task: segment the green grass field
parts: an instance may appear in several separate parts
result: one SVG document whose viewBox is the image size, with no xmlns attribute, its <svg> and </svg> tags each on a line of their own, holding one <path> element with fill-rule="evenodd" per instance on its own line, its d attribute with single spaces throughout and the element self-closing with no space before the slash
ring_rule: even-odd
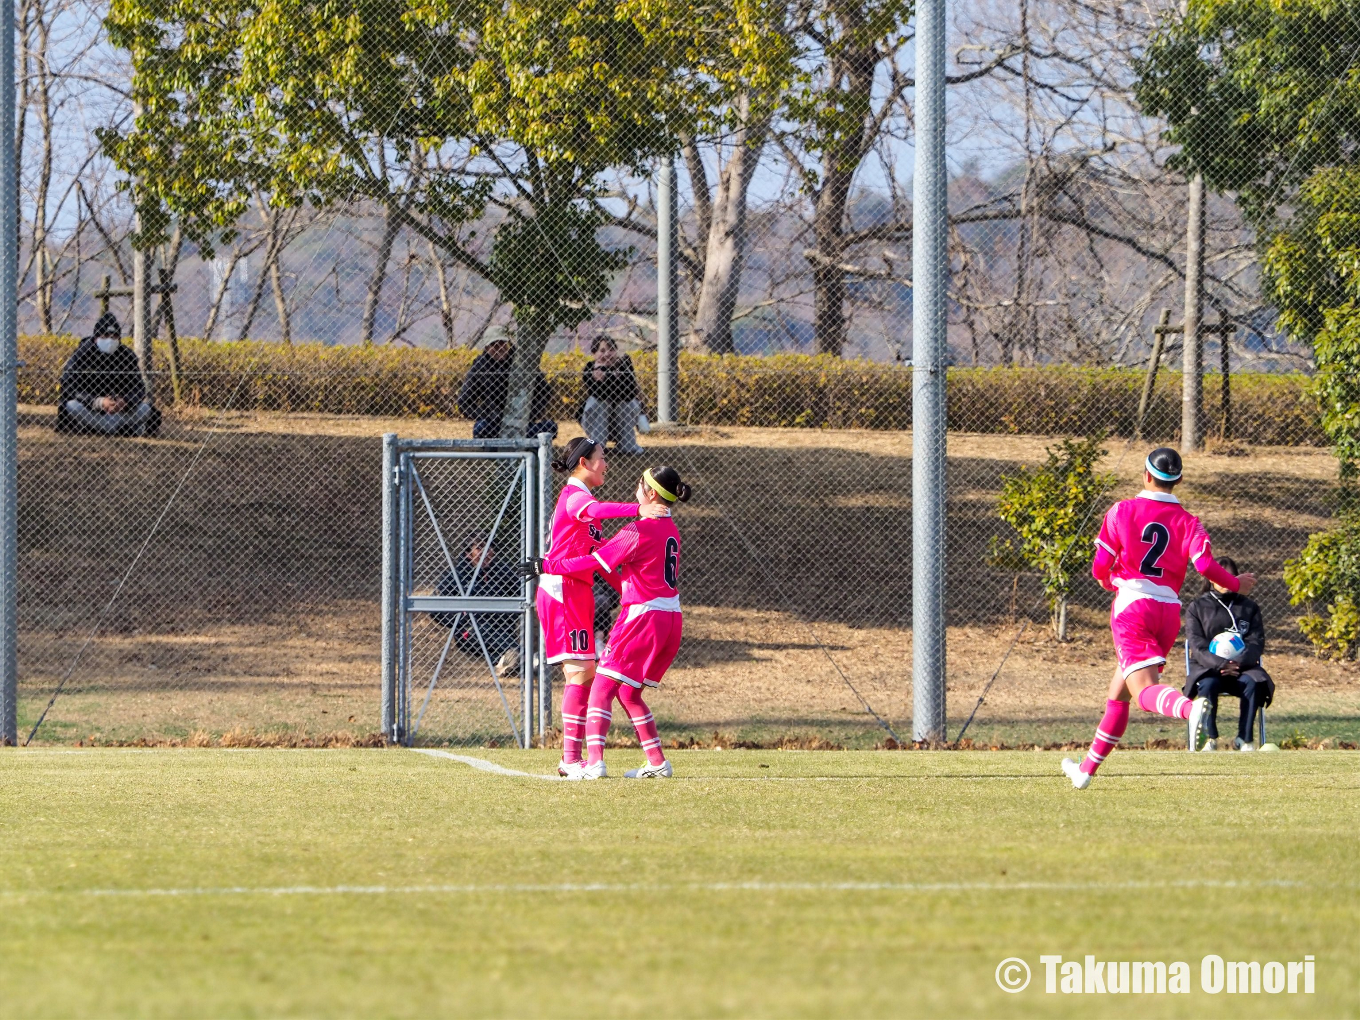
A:
<svg viewBox="0 0 1360 1020">
<path fill-rule="evenodd" d="M 413 751 L 46 750 L 0 752 L 0 902 L 0 1016 L 1360 1016 L 1360 755 L 1341 751 L 1246 755 L 1131 752 L 1116 754 L 1088 792 L 1072 792 L 1052 753 L 673 752 L 674 781 L 566 784 L 497 775 Z M 1046 995 L 1040 954 L 1090 955 L 1102 960 L 1189 961 L 1192 992 L 1179 995 Z M 1200 990 L 1200 960 L 1209 953 L 1235 960 L 1317 961 L 1315 994 L 1211 995 Z M 993 974 L 1006 956 L 1027 960 L 1035 980 L 1020 994 L 1002 993 Z M 513 769 L 548 773 L 552 752 L 469 751 Z M 610 765 L 632 765 L 637 752 L 615 751 Z"/>
</svg>

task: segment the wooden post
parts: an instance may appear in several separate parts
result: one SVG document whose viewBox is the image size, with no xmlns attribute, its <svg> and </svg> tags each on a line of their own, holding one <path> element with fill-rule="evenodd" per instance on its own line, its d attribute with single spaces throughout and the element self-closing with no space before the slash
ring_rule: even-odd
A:
<svg viewBox="0 0 1360 1020">
<path fill-rule="evenodd" d="M 181 387 L 180 364 L 176 330 L 171 295 L 177 290 L 177 286 L 169 281 L 169 271 L 162 266 L 158 271 L 160 284 L 156 289 L 160 296 L 158 317 L 165 323 L 167 334 L 173 403 L 177 406 L 181 400 Z"/>
<path fill-rule="evenodd" d="M 102 285 L 100 290 L 94 295 L 100 299 L 100 316 L 107 314 L 109 310 L 109 302 L 111 294 L 111 275 L 106 273 L 102 278 Z"/>
<path fill-rule="evenodd" d="M 1154 334 L 1152 351 L 1146 373 L 1138 410 L 1134 436 L 1138 440 L 1142 440 L 1146 416 L 1152 399 L 1165 341 L 1165 335 L 1168 331 L 1170 310 L 1164 308 L 1161 312 Z"/>
</svg>

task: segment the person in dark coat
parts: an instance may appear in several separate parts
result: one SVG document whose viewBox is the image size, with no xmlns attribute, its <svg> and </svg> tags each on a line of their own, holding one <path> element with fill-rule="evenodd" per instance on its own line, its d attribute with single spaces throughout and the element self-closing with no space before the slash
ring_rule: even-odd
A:
<svg viewBox="0 0 1360 1020">
<path fill-rule="evenodd" d="M 501 432 L 511 368 L 515 349 L 508 337 L 499 329 L 487 330 L 480 345 L 481 352 L 474 361 L 465 379 L 458 398 L 459 413 L 474 421 L 473 438 L 496 438 Z M 545 417 L 552 391 L 545 377 L 540 370 L 534 391 L 527 435 L 533 436 L 545 431 L 556 437 L 557 425 Z"/>
<path fill-rule="evenodd" d="M 582 380 L 587 397 L 580 416 L 582 428 L 588 438 L 603 445 L 612 440 L 620 453 L 641 454 L 635 432 L 642 414 L 641 396 L 630 357 L 617 351 L 616 342 L 610 337 L 600 334 L 592 341 L 591 352 L 594 357 L 583 369 Z"/>
<path fill-rule="evenodd" d="M 61 376 L 56 428 L 60 432 L 112 435 L 155 436 L 160 424 L 160 414 L 151 403 L 146 393 L 136 355 L 121 343 L 121 329 L 116 317 L 106 312 L 97 321 L 91 336 L 81 341 L 66 363 Z"/>
<path fill-rule="evenodd" d="M 1253 735 L 1258 712 L 1273 701 L 1274 683 L 1261 665 L 1265 641 L 1261 612 L 1256 602 L 1205 580 L 1202 594 L 1187 606 L 1185 613 L 1186 643 L 1189 654 L 1189 670 L 1184 692 L 1188 698 L 1206 697 L 1210 705 L 1204 728 L 1208 740 L 1203 750 L 1216 750 L 1218 733 L 1216 716 L 1219 696 L 1224 695 L 1237 696 L 1240 704 L 1238 731 L 1234 746 L 1243 751 L 1254 751 Z M 1236 632 L 1244 639 L 1245 651 L 1240 660 L 1222 658 L 1208 651 L 1214 636 L 1226 631 Z M 1223 557 L 1218 562 L 1231 573 L 1239 574 L 1238 566 L 1231 558 Z"/>
<path fill-rule="evenodd" d="M 448 612 L 431 613 L 431 621 L 444 628 L 454 628 L 454 644 L 463 653 L 476 658 L 482 658 L 482 642 L 495 666 L 498 677 L 516 673 L 519 667 L 520 614 Z M 495 547 L 487 544 L 484 537 L 474 536 L 466 541 L 453 569 L 445 572 L 436 585 L 435 594 L 442 597 L 471 596 L 506 598 L 519 598 L 522 593 L 522 578 L 512 567 L 498 559 Z"/>
</svg>

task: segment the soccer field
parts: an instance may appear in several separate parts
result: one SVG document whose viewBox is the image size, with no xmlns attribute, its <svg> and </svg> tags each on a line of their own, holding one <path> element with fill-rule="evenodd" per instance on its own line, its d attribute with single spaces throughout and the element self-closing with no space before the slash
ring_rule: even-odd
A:
<svg viewBox="0 0 1360 1020">
<path fill-rule="evenodd" d="M 8 833 L 0 850 L 0 975 L 4 1016 L 464 1016 L 1352 1016 L 1360 1014 L 1360 756 L 1339 751 L 1247 755 L 1134 752 L 1116 754 L 1088 792 L 1072 791 L 1053 753 L 674 751 L 674 781 L 559 783 L 479 771 L 448 758 L 404 750 L 368 751 L 46 749 L 0 753 L 0 807 Z M 1072 960 L 1189 962 L 1188 994 L 1047 994 L 1041 954 Z M 1202 958 L 1263 962 L 1316 960 L 1314 994 L 1211 994 L 1201 989 Z M 509 769 L 548 774 L 554 752 L 472 751 Z M 1022 993 L 1001 992 L 994 974 L 1008 956 L 1026 960 L 1034 978 Z M 636 752 L 613 751 L 611 766 L 631 765 Z"/>
</svg>

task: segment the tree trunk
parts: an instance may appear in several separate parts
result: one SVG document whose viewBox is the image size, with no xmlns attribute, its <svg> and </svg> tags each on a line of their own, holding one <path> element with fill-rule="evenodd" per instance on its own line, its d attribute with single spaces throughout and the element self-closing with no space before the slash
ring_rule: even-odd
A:
<svg viewBox="0 0 1360 1020">
<path fill-rule="evenodd" d="M 446 346 L 450 349 L 455 348 L 456 343 L 453 312 L 449 292 L 447 277 L 447 267 L 437 251 L 432 241 L 427 241 L 430 258 L 435 268 L 439 294 L 441 323 L 446 337 Z"/>
<path fill-rule="evenodd" d="M 502 423 L 501 436 L 507 438 L 525 438 L 532 416 L 533 393 L 540 369 L 541 359 L 552 333 L 551 318 L 547 313 L 534 312 L 523 320 L 517 320 L 516 343 L 507 388 L 506 401 Z"/>
<path fill-rule="evenodd" d="M 846 322 L 844 303 L 846 294 L 843 244 L 845 211 L 850 181 L 849 174 L 831 174 L 818 195 L 814 219 L 814 231 L 816 239 L 816 255 L 813 268 L 814 296 L 814 333 L 817 353 L 841 356 L 846 339 Z"/>
<path fill-rule="evenodd" d="M 703 275 L 692 326 L 693 333 L 714 353 L 733 353 L 735 349 L 731 325 L 739 292 L 747 238 L 748 190 L 765 144 L 768 122 L 748 123 L 749 97 L 743 96 L 740 102 L 742 124 L 733 135 L 731 152 L 725 165 L 721 168 L 716 192 L 709 210 Z"/>
<path fill-rule="evenodd" d="M 1066 595 L 1060 595 L 1055 606 L 1053 621 L 1055 634 L 1059 642 L 1066 642 L 1068 638 L 1068 601 Z"/>
<path fill-rule="evenodd" d="M 400 226 L 400 221 L 390 209 L 385 211 L 384 228 L 377 254 L 376 263 L 368 286 L 361 326 L 361 341 L 364 346 L 373 345 L 376 315 L 379 304 L 394 241 Z"/>
</svg>

